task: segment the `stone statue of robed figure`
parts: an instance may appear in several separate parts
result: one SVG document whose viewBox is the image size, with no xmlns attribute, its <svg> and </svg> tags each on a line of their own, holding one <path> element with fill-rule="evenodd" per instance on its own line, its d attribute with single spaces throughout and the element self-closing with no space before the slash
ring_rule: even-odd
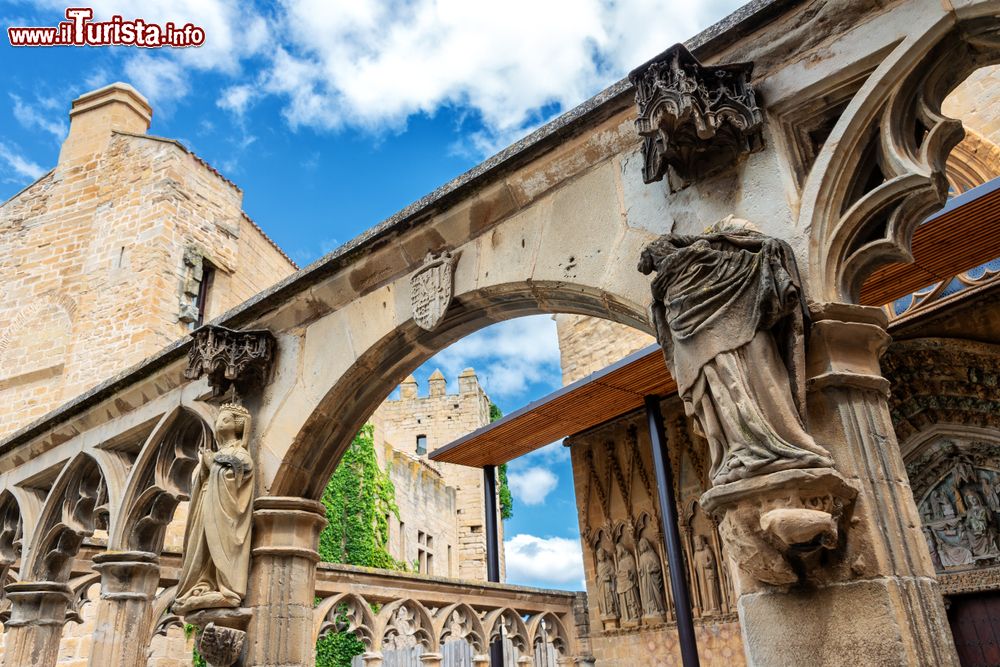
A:
<svg viewBox="0 0 1000 667">
<path fill-rule="evenodd" d="M 804 379 L 804 302 L 792 251 L 786 243 L 749 229 L 748 224 L 726 219 L 717 230 L 700 236 L 668 234 L 650 244 L 642 253 L 638 270 L 646 274 L 657 272 L 652 284 L 654 324 L 687 411 L 709 443 L 713 485 L 785 469 L 832 465 L 829 455 L 804 429 L 805 402 Z"/>
<path fill-rule="evenodd" d="M 175 613 L 183 615 L 200 609 L 238 608 L 246 593 L 250 558 L 254 463 L 248 451 L 251 417 L 247 409 L 240 405 L 226 404 L 221 409 L 215 425 L 217 452 L 204 447 L 199 453 L 199 462 L 194 478 L 187 524 L 184 539 L 182 568 L 173 609 Z"/>
<path fill-rule="evenodd" d="M 641 254 L 639 271 L 656 274 L 652 282 L 652 314 L 658 338 L 688 415 L 708 443 L 711 486 L 700 499 L 703 509 L 720 519 L 720 531 L 731 558 L 756 580 L 774 585 L 790 584 L 812 575 L 839 547 L 844 512 L 858 492 L 834 469 L 831 455 L 806 431 L 805 348 L 807 313 L 792 250 L 785 242 L 759 233 L 747 222 L 729 217 L 701 236 L 668 234 L 651 243 Z"/>
</svg>

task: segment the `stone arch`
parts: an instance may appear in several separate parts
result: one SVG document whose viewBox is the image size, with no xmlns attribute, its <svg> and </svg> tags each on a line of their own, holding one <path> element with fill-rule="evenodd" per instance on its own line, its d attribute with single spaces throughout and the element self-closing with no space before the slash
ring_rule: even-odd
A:
<svg viewBox="0 0 1000 667">
<path fill-rule="evenodd" d="M 372 612 L 370 604 L 361 596 L 351 593 L 341 593 L 323 599 L 314 611 L 314 624 L 313 639 L 314 643 L 329 632 L 351 632 L 363 643 L 367 651 L 372 651 L 375 644 L 376 618 Z"/>
<path fill-rule="evenodd" d="M 193 471 L 197 464 L 199 448 L 212 446 L 214 440 L 209 424 L 195 412 L 183 407 L 178 407 L 162 417 L 144 443 L 130 472 L 122 494 L 121 511 L 117 513 L 110 530 L 109 549 L 132 550 L 161 553 L 166 529 L 179 503 L 189 498 Z"/>
<path fill-rule="evenodd" d="M 450 641 L 466 641 L 470 646 L 474 654 L 481 654 L 486 653 L 488 646 L 484 629 L 476 611 L 467 604 L 463 603 L 455 603 L 439 610 L 434 617 L 435 634 L 439 647 Z"/>
<path fill-rule="evenodd" d="M 532 646 L 537 648 L 539 644 L 553 647 L 560 658 L 564 658 L 575 654 L 575 648 L 572 644 L 570 636 L 561 620 L 551 612 L 544 612 L 532 616 L 526 625 L 527 630 Z"/>
<path fill-rule="evenodd" d="M 426 651 L 435 652 L 439 647 L 432 618 L 428 610 L 418 601 L 410 599 L 400 599 L 384 605 L 375 619 L 376 626 L 374 651 L 381 651 L 408 648 L 419 645 Z"/>
<path fill-rule="evenodd" d="M 490 643 L 504 638 L 510 640 L 514 647 L 523 654 L 530 654 L 532 647 L 531 636 L 524 621 L 517 612 L 509 608 L 501 608 L 488 612 L 483 621 L 483 626 Z"/>
<path fill-rule="evenodd" d="M 965 8 L 960 22 L 953 13 L 901 41 L 870 75 L 845 110 L 818 155 L 804 187 L 799 221 L 811 234 L 809 272 L 812 298 L 818 301 L 856 301 L 865 278 L 879 265 L 913 261 L 910 245 L 914 230 L 929 214 L 943 206 L 947 196 L 946 159 L 963 137 L 962 122 L 943 116 L 940 105 L 949 92 L 976 69 L 1000 61 L 1000 24 L 993 3 L 982 1 Z"/>
<path fill-rule="evenodd" d="M 20 580 L 25 581 L 47 581 L 65 583 L 69 577 L 73 561 L 85 537 L 90 536 L 107 518 L 106 512 L 108 493 L 105 475 L 97 458 L 85 452 L 77 455 L 64 466 L 47 497 L 22 565 Z"/>
<path fill-rule="evenodd" d="M 653 333 L 644 307 L 601 290 L 577 284 L 558 282 L 535 282 L 528 280 L 474 290 L 456 296 L 443 319 L 433 331 L 422 330 L 414 321 L 409 311 L 396 319 L 402 323 L 391 328 L 370 347 L 362 351 L 339 377 L 330 379 L 327 388 L 282 457 L 270 489 L 271 495 L 299 495 L 318 499 L 344 450 L 365 421 L 390 392 L 422 363 L 452 343 L 491 324 L 527 315 L 562 313 L 582 314 L 609 319 Z M 359 327 L 371 327 L 363 313 L 357 313 Z"/>
</svg>

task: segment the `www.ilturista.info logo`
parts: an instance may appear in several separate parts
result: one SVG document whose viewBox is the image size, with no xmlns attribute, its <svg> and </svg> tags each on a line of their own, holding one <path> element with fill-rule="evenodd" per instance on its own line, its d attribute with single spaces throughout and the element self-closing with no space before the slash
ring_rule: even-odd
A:
<svg viewBox="0 0 1000 667">
<path fill-rule="evenodd" d="M 182 26 L 169 22 L 158 24 L 139 19 L 127 20 L 116 14 L 107 21 L 92 21 L 94 11 L 90 8 L 66 8 L 65 13 L 66 20 L 53 27 L 7 27 L 10 45 L 16 47 L 65 46 L 136 46 L 146 48 L 172 47 L 177 48 L 201 46 L 205 41 L 205 29 L 189 23 Z"/>
</svg>

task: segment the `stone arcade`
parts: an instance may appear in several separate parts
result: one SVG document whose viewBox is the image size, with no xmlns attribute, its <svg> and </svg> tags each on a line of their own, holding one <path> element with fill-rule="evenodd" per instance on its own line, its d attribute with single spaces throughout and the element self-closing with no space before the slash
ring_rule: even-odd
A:
<svg viewBox="0 0 1000 667">
<path fill-rule="evenodd" d="M 80 619 L 79 594 L 100 579 L 88 658 L 92 665 L 145 665 L 151 640 L 184 619 L 202 628 L 199 645 L 216 665 L 311 665 L 316 636 L 334 630 L 352 630 L 365 645 L 364 665 L 379 667 L 391 652 L 420 647 L 420 662 L 435 667 L 459 649 L 469 664 L 486 665 L 491 643 L 502 638 L 519 665 L 675 663 L 679 609 L 670 578 L 688 581 L 703 663 L 769 665 L 958 665 L 943 595 L 1000 588 L 1000 405 L 1000 321 L 995 280 L 970 270 L 1000 256 L 994 213 L 995 181 L 947 201 L 949 194 L 997 177 L 994 145 L 941 112 L 946 96 L 972 73 L 1000 61 L 1000 6 L 991 0 L 900 0 L 896 2 L 759 0 L 685 44 L 670 49 L 618 84 L 309 267 L 220 314 L 205 326 L 91 389 L 60 378 L 63 404 L 45 415 L 0 415 L 21 427 L 0 442 L 0 561 L 5 571 L 4 665 L 56 665 L 66 622 Z M 675 477 L 684 575 L 669 567 L 649 432 L 632 413 L 570 437 L 589 596 L 317 564 L 323 488 L 352 438 L 390 392 L 435 351 L 492 322 L 535 313 L 596 317 L 659 337 L 674 393 L 659 395 Z M 100 128 L 74 126 L 65 162 L 1 207 L 3 224 L 22 231 L 44 212 L 46 193 L 68 185 L 107 146 L 128 154 L 137 127 L 118 128 L 91 146 Z M 190 253 L 177 259 L 183 292 L 170 303 L 193 321 L 206 264 Z M 212 534 L 213 513 L 196 511 L 199 496 L 226 491 L 242 533 Z M 11 385 L 23 401 L 31 382 L 57 378 L 73 365 L 69 351 L 54 354 Z M 181 503 L 188 503 L 189 552 L 165 552 L 165 535 Z M 682 267 L 730 297 L 705 304 L 691 297 Z M 4 324 L 1 350 L 18 352 L 32 320 L 27 316 Z M 121 283 L 115 242 L 90 267 Z M 948 287 L 915 294 L 911 309 L 880 308 L 943 278 Z M 150 112 L 122 88 L 111 89 L 135 119 Z M 185 202 L 168 199 L 160 218 L 188 216 Z M 73 313 L 52 295 L 49 304 L 71 328 Z M 647 388 L 625 385 L 617 398 L 642 400 Z M 223 555 L 238 572 L 215 578 Z M 94 331 L 91 357 L 109 351 Z M 245 241 L 238 224 L 219 239 Z M 940 253 L 942 236 L 965 241 Z"/>
</svg>

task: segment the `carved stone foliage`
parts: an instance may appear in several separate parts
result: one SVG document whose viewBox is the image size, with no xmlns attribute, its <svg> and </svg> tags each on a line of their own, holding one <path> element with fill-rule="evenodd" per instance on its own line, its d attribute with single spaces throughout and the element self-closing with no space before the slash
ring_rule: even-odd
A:
<svg viewBox="0 0 1000 667">
<path fill-rule="evenodd" d="M 877 267 L 895 262 L 912 262 L 911 243 L 914 230 L 926 217 L 944 204 L 948 195 L 947 157 L 965 135 L 960 121 L 943 116 L 940 105 L 951 90 L 977 68 L 1000 61 L 1000 33 L 993 18 L 965 20 L 949 32 L 916 33 L 901 42 L 869 76 L 837 122 L 815 162 L 804 187 L 799 227 L 812 230 L 810 278 L 815 288 L 810 296 L 821 301 L 856 302 L 865 278 Z"/>
<path fill-rule="evenodd" d="M 177 504 L 190 498 L 192 475 L 199 460 L 199 451 L 212 448 L 213 439 L 207 424 L 194 413 L 182 409 L 170 416 L 151 435 L 133 468 L 125 491 L 123 509 L 124 516 L 111 537 L 111 548 L 159 553 L 162 548 L 166 527 L 172 520 Z"/>
<path fill-rule="evenodd" d="M 236 664 L 245 651 L 246 633 L 240 630 L 216 625 L 210 621 L 199 634 L 197 644 L 199 652 L 212 667 L 229 667 Z"/>
<path fill-rule="evenodd" d="M 442 319 L 453 297 L 454 267 L 459 257 L 447 251 L 439 254 L 428 253 L 421 268 L 411 278 L 411 301 L 414 320 L 420 328 L 430 331 L 435 329 Z"/>
<path fill-rule="evenodd" d="M 246 396 L 250 392 L 264 386 L 268 380 L 275 353 L 275 338 L 268 330 L 237 331 L 214 325 L 207 325 L 192 333 L 193 343 L 188 354 L 188 365 L 184 372 L 186 379 L 194 380 L 206 375 L 215 397 L 221 397 L 232 388 L 237 397 Z"/>
<path fill-rule="evenodd" d="M 364 643 L 367 657 L 380 659 L 389 655 L 395 656 L 394 661 L 406 662 L 420 655 L 436 655 L 447 645 L 465 643 L 474 660 L 484 659 L 490 643 L 499 639 L 507 640 L 521 658 L 532 655 L 533 650 L 553 651 L 557 657 L 570 657 L 575 647 L 575 640 L 560 617 L 551 611 L 526 613 L 515 608 L 484 605 L 481 599 L 470 599 L 478 608 L 460 601 L 443 607 L 435 607 L 413 598 L 378 598 L 381 607 L 377 615 L 372 613 L 373 601 L 356 594 L 344 592 L 322 600 L 314 611 L 314 635 L 317 640 L 329 632 L 351 632 Z M 440 599 L 440 592 L 431 595 Z"/>
<path fill-rule="evenodd" d="M 957 424 L 1000 430 L 1000 394 L 996 391 L 1000 383 L 1000 346 L 955 339 L 918 339 L 892 343 L 881 362 L 883 373 L 891 385 L 889 405 L 895 431 L 906 453 L 906 441 L 936 424 Z"/>
<path fill-rule="evenodd" d="M 1000 566 L 1000 433 L 996 441 L 990 443 L 975 439 L 937 438 L 907 463 L 907 471 L 918 505 L 925 537 L 936 571 L 943 572 Z"/>
<path fill-rule="evenodd" d="M 763 149 L 763 116 L 751 83 L 752 63 L 740 63 L 718 66 L 704 66 L 680 43 L 630 73 L 629 78 L 635 87 L 635 97 L 638 108 L 637 131 L 644 139 L 644 182 L 649 183 L 661 180 L 670 168 L 683 180 L 697 179 L 733 163 L 743 155 Z"/>
<path fill-rule="evenodd" d="M 2 586 L 6 583 L 7 573 L 22 555 L 22 543 L 23 523 L 20 510 L 15 499 L 11 494 L 7 493 L 0 498 L 0 601 L 4 600 Z"/>
<path fill-rule="evenodd" d="M 87 455 L 80 455 L 63 470 L 47 499 L 25 564 L 22 568 L 21 579 L 31 581 L 65 582 L 69 577 L 73 561 L 84 539 L 92 534 L 96 528 L 107 529 L 108 496 L 103 475 L 96 461 Z"/>
</svg>

